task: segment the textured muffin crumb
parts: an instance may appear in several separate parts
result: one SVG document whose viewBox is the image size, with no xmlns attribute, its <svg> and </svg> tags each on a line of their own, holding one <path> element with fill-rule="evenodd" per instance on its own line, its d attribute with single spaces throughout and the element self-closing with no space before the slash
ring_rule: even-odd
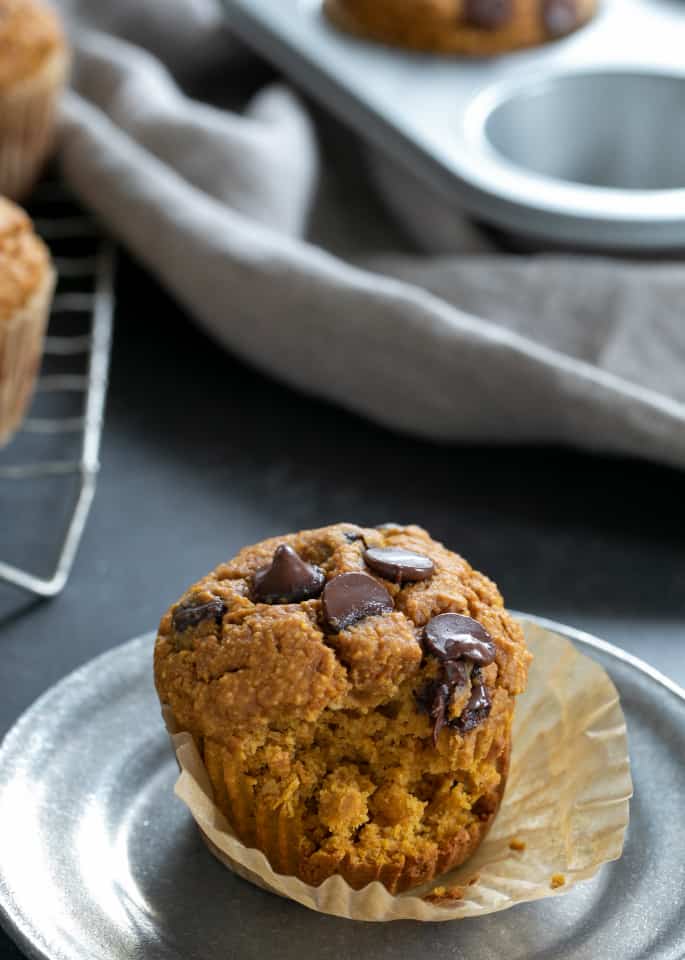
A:
<svg viewBox="0 0 685 960">
<path fill-rule="evenodd" d="M 46 247 L 33 230 L 32 223 L 28 216 L 19 206 L 0 196 L 0 321 L 13 316 L 16 310 L 24 306 L 42 282 L 50 265 L 50 257 Z"/>
<path fill-rule="evenodd" d="M 65 49 L 64 35 L 57 13 L 41 0 L 0 0 L 0 91 L 9 89 L 35 75 L 43 66 L 54 52 Z"/>
<path fill-rule="evenodd" d="M 464 893 L 463 888 L 456 886 L 447 887 L 441 886 L 436 886 L 432 891 L 423 898 L 427 902 L 437 906 L 443 906 L 448 907 L 464 898 Z"/>
<path fill-rule="evenodd" d="M 498 808 L 506 778 L 514 700 L 525 687 L 529 657 L 519 625 L 507 614 L 495 585 L 417 527 L 364 528 L 343 524 L 276 538 L 246 549 L 194 586 L 162 618 L 155 650 L 155 679 L 161 702 L 170 706 L 179 727 L 192 733 L 204 758 L 218 803 L 245 844 L 263 849 L 277 872 L 294 873 L 313 885 L 338 872 L 355 888 L 379 878 L 392 892 L 417 885 L 464 860 L 478 845 Z M 461 669 L 459 690 L 438 723 L 422 701 L 422 691 L 442 688 L 448 667 L 426 650 L 425 626 L 445 612 L 475 619 L 495 644 L 492 662 Z M 372 563 L 390 575 L 395 567 L 383 565 L 372 552 L 375 547 L 422 580 L 406 582 L 378 574 Z M 486 693 L 488 706 L 471 729 L 463 723 L 477 685 Z M 287 590 L 322 588 L 324 594 L 288 603 Z M 430 571 L 412 569 L 405 555 L 431 558 Z M 348 626 L 336 629 L 334 615 L 351 602 Z M 273 557 L 285 545 L 292 548 L 290 560 L 281 550 L 278 570 Z M 310 574 L 294 569 L 299 560 L 310 567 Z"/>
</svg>

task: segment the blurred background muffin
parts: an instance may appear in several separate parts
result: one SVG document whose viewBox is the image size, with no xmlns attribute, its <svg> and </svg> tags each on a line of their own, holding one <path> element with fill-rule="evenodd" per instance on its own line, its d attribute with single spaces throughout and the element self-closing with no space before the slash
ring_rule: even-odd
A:
<svg viewBox="0 0 685 960">
<path fill-rule="evenodd" d="M 57 101 L 67 78 L 69 58 L 64 34 L 57 14 L 39 0 L 0 0 L 0 193 L 15 199 L 21 199 L 31 188 L 51 147 L 55 122 Z"/>
<path fill-rule="evenodd" d="M 568 34 L 589 20 L 596 11 L 596 0 L 326 0 L 325 8 L 331 20 L 343 29 L 381 42 L 432 52 L 485 56 L 539 44 Z"/>
<path fill-rule="evenodd" d="M 392 893 L 415 887 L 466 860 L 479 845 L 498 810 L 505 787 L 511 747 L 511 726 L 516 696 L 525 689 L 529 658 L 520 626 L 507 614 L 495 584 L 417 527 L 362 528 L 343 524 L 267 540 L 244 550 L 193 587 L 163 617 L 155 649 L 155 679 L 161 703 L 171 710 L 177 729 L 191 732 L 202 754 L 218 804 L 244 844 L 262 849 L 276 872 L 294 875 L 315 886 L 336 873 L 357 890 L 377 879 Z"/>
<path fill-rule="evenodd" d="M 43 340 L 55 282 L 55 276 L 49 252 L 44 244 L 34 232 L 31 221 L 25 212 L 9 200 L 0 197 L 0 446 L 8 441 L 21 421 L 29 402 L 41 360 Z"/>
</svg>

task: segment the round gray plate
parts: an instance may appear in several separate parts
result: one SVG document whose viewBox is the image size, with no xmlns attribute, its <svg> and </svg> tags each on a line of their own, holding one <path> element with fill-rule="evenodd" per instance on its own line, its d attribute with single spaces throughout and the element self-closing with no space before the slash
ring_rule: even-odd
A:
<svg viewBox="0 0 685 960">
<path fill-rule="evenodd" d="M 138 638 L 92 661 L 54 686 L 19 719 L 0 749 L 0 920 L 29 956 L 57 960 L 260 958 L 336 960 L 355 954 L 376 959 L 425 957 L 524 960 L 555 958 L 681 960 L 685 952 L 685 837 L 682 800 L 685 793 L 685 693 L 653 670 L 605 643 L 561 625 L 540 621 L 575 641 L 608 670 L 618 688 L 628 723 L 635 789 L 628 840 L 623 858 L 567 895 L 478 919 L 442 924 L 363 924 L 321 916 L 256 888 L 228 872 L 206 851 L 188 812 L 171 794 L 177 771 L 161 721 L 151 671 L 152 634 Z"/>
</svg>

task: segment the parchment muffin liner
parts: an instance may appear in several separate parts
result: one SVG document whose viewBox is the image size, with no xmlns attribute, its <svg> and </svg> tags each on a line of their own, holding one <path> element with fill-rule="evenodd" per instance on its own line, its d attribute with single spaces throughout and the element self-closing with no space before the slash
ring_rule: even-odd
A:
<svg viewBox="0 0 685 960">
<path fill-rule="evenodd" d="M 440 921 L 485 915 L 522 903 L 562 894 L 595 874 L 603 864 L 621 857 L 628 820 L 632 787 L 625 720 L 616 689 L 602 666 L 579 652 L 568 639 L 526 620 L 521 624 L 534 659 L 529 674 L 528 691 L 518 699 L 514 724 L 511 769 L 503 803 L 491 829 L 475 855 L 465 864 L 424 886 L 393 897 L 378 881 L 356 892 L 338 875 L 313 888 L 295 877 L 276 874 L 261 851 L 247 848 L 237 839 L 223 814 L 213 803 L 210 781 L 191 735 L 176 730 L 170 710 L 162 709 L 181 771 L 174 792 L 189 808 L 211 853 L 234 872 L 258 886 L 323 913 L 363 921 L 413 920 Z"/>
<path fill-rule="evenodd" d="M 41 360 L 45 331 L 49 315 L 56 278 L 54 270 L 50 267 L 38 288 L 23 307 L 15 312 L 8 320 L 0 321 L 0 447 L 7 443 L 20 424 L 30 401 Z"/>
<path fill-rule="evenodd" d="M 57 114 L 57 105 L 68 76 L 70 60 L 68 53 L 61 49 L 55 51 L 36 74 L 0 95 L 0 193 L 14 200 L 21 200 L 26 196 L 38 177 L 53 144 Z"/>
</svg>

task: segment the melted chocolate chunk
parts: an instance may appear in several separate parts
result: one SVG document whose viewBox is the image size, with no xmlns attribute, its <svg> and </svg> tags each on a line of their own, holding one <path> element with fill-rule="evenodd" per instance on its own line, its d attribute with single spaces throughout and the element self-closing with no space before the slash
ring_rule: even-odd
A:
<svg viewBox="0 0 685 960">
<path fill-rule="evenodd" d="M 465 0 L 464 13 L 464 20 L 468 25 L 487 30 L 497 29 L 512 21 L 512 0 Z"/>
<path fill-rule="evenodd" d="M 177 608 L 173 615 L 173 628 L 176 633 L 181 633 L 192 627 L 196 626 L 206 620 L 213 620 L 219 625 L 226 610 L 226 604 L 221 598 L 216 597 L 205 603 L 197 605 L 189 604 Z"/>
<path fill-rule="evenodd" d="M 463 734 L 473 729 L 489 716 L 492 704 L 486 687 L 482 681 L 480 672 L 477 668 L 473 670 L 471 680 L 472 684 L 471 695 L 468 703 L 461 715 L 450 722 L 450 726 L 455 728 Z"/>
<path fill-rule="evenodd" d="M 436 747 L 440 732 L 447 723 L 447 712 L 450 699 L 450 690 L 449 685 L 439 680 L 432 680 L 427 682 L 423 688 L 414 694 L 418 709 L 422 712 L 427 713 L 433 721 L 433 742 Z"/>
<path fill-rule="evenodd" d="M 550 37 L 560 37 L 572 31 L 578 24 L 579 19 L 576 0 L 542 0 L 542 17 L 545 28 Z"/>
<path fill-rule="evenodd" d="M 325 583 L 325 575 L 319 568 L 303 561 L 292 547 L 285 543 L 276 548 L 271 564 L 258 570 L 253 577 L 252 594 L 255 601 L 272 604 L 299 602 L 317 597 L 321 594 Z"/>
<path fill-rule="evenodd" d="M 439 736 L 442 729 L 448 723 L 447 714 L 450 697 L 450 689 L 448 684 L 444 683 L 436 683 L 433 699 L 430 710 L 430 716 L 434 723 L 433 730 L 433 744 L 437 747 Z"/>
<path fill-rule="evenodd" d="M 467 673 L 465 664 L 461 661 L 449 661 L 443 664 L 441 678 L 430 681 L 418 692 L 414 694 L 418 706 L 421 711 L 428 713 L 433 721 L 433 743 L 437 747 L 440 732 L 445 725 L 454 726 L 454 721 L 448 721 L 448 711 L 453 698 L 458 695 L 467 684 Z"/>
<path fill-rule="evenodd" d="M 366 545 L 365 537 L 362 533 L 353 531 L 346 531 L 343 535 L 347 542 L 350 543 L 361 541 Z"/>
<path fill-rule="evenodd" d="M 326 583 L 322 596 L 323 615 L 330 627 L 335 631 L 345 630 L 367 616 L 378 615 L 391 612 L 394 608 L 393 600 L 387 590 L 372 577 L 364 573 L 342 573 Z"/>
<path fill-rule="evenodd" d="M 439 678 L 426 686 L 416 698 L 419 706 L 428 711 L 433 720 L 433 740 L 436 745 L 441 730 L 446 724 L 464 734 L 473 729 L 490 714 L 491 702 L 487 689 L 482 680 L 480 668 L 495 662 L 496 647 L 488 631 L 477 621 L 467 616 L 449 613 L 436 616 L 426 625 L 423 635 L 423 644 L 426 652 L 437 657 L 441 664 Z M 471 693 L 469 701 L 459 717 L 448 720 L 449 705 L 461 695 L 467 681 L 467 663 L 472 663 L 471 680 Z"/>
<path fill-rule="evenodd" d="M 448 613 L 436 616 L 425 627 L 423 640 L 426 651 L 443 660 L 467 659 L 483 667 L 495 661 L 496 649 L 489 633 L 479 622 L 469 617 L 458 614 Z"/>
<path fill-rule="evenodd" d="M 435 568 L 432 560 L 423 554 L 396 547 L 373 547 L 365 550 L 364 559 L 368 566 L 385 578 L 396 583 L 423 581 L 433 575 Z"/>
<path fill-rule="evenodd" d="M 429 681 L 419 690 L 414 692 L 414 696 L 419 712 L 424 713 L 430 713 L 430 711 L 434 696 L 434 689 L 437 684 L 437 681 Z"/>
<path fill-rule="evenodd" d="M 458 688 L 462 688 L 466 686 L 468 677 L 465 662 L 461 660 L 447 661 L 443 664 L 443 674 L 446 680 L 453 689 L 453 692 L 456 692 Z"/>
</svg>

